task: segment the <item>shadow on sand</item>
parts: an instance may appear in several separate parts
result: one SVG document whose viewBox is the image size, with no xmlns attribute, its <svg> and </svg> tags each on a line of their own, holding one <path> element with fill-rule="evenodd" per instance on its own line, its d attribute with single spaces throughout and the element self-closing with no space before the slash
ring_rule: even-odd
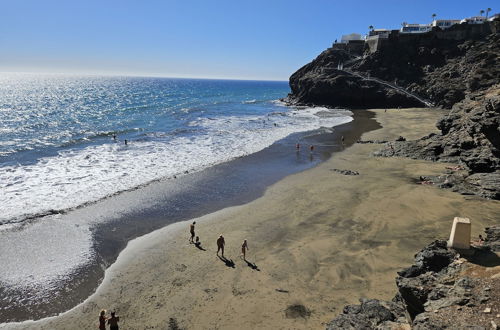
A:
<svg viewBox="0 0 500 330">
<path fill-rule="evenodd" d="M 234 264 L 233 260 L 225 258 L 225 257 L 218 256 L 219 259 L 224 262 L 226 266 L 231 268 L 235 268 L 235 262 Z"/>
<path fill-rule="evenodd" d="M 247 264 L 247 266 L 254 270 L 259 271 L 260 271 L 260 270 L 256 264 L 249 261 L 245 259 L 244 260 Z"/>
<path fill-rule="evenodd" d="M 201 243 L 194 243 L 195 247 L 199 249 L 199 250 L 206 251 L 206 249 L 204 249 L 201 245 Z"/>
<path fill-rule="evenodd" d="M 472 249 L 467 251 L 467 253 L 460 254 L 471 263 L 485 267 L 495 267 L 500 266 L 500 257 L 496 253 L 492 251 L 487 247 L 472 247 Z"/>
</svg>

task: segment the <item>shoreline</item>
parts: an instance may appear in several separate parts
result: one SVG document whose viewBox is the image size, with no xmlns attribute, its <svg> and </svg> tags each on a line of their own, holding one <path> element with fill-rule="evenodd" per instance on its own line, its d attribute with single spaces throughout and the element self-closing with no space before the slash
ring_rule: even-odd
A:
<svg viewBox="0 0 500 330">
<path fill-rule="evenodd" d="M 354 120 L 326 131 L 322 129 L 301 133 L 295 133 L 260 152 L 243 157 L 194 173 L 172 180 L 161 180 L 66 213 L 48 218 L 43 220 L 61 224 L 56 229 L 62 232 L 67 228 L 87 223 L 87 219 L 102 219 L 90 227 L 92 237 L 91 260 L 52 285 L 52 292 L 44 294 L 44 299 L 36 299 L 36 292 L 3 291 L 4 303 L 11 297 L 19 299 L 32 295 L 31 301 L 26 307 L 5 305 L 2 315 L 3 321 L 20 321 L 24 319 L 27 312 L 36 320 L 68 310 L 68 306 L 76 306 L 90 296 L 101 283 L 106 268 L 113 263 L 129 241 L 158 229 L 176 222 L 198 217 L 227 207 L 248 203 L 262 196 L 268 186 L 291 174 L 311 168 L 328 159 L 341 148 L 334 143 L 340 139 L 340 135 L 346 135 L 346 145 L 354 143 L 363 131 L 377 128 L 376 124 L 369 113 L 353 113 Z M 295 140 L 300 139 L 317 145 L 313 158 L 295 156 Z"/>
<path fill-rule="evenodd" d="M 104 280 L 95 293 L 78 306 L 56 317 L 19 324 L 1 324 L 0 328 L 64 329 L 67 324 L 89 329 L 96 323 L 98 311 L 102 308 L 115 309 L 122 318 L 122 327 L 163 327 L 171 321 L 185 328 L 230 328 L 240 323 L 245 328 L 320 328 L 337 314 L 344 304 L 356 302 L 359 297 L 390 298 L 394 293 L 394 272 L 410 263 L 414 253 L 432 239 L 449 235 L 449 225 L 454 215 L 469 216 L 473 222 L 473 235 L 480 233 L 483 227 L 492 222 L 500 209 L 500 202 L 467 197 L 433 187 L 414 184 L 412 178 L 421 174 L 439 173 L 447 164 L 405 159 L 379 159 L 369 155 L 381 145 L 355 144 L 314 168 L 288 176 L 268 188 L 263 196 L 249 203 L 224 209 L 197 219 L 197 230 L 207 251 L 202 251 L 187 243 L 187 222 L 179 222 L 130 241 L 115 263 L 108 268 Z M 395 139 L 399 134 L 411 139 L 429 133 L 440 113 L 436 111 L 414 109 L 398 111 L 372 110 L 383 128 L 363 134 L 363 139 Z M 229 267 L 215 257 L 214 240 L 221 231 L 226 237 L 228 256 L 235 261 L 235 268 Z M 257 265 L 259 270 L 253 269 L 237 258 L 239 244 L 243 238 L 249 239 L 249 260 Z M 355 170 L 360 176 L 346 176 L 333 172 L 333 168 Z M 303 306 L 308 313 L 302 315 L 292 306 Z M 408 131 L 403 133 L 401 127 L 406 127 Z"/>
</svg>

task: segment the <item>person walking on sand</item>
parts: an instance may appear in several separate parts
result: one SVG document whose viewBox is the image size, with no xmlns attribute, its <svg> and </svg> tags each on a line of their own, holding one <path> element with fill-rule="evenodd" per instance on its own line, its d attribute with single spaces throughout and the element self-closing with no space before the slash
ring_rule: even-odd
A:
<svg viewBox="0 0 500 330">
<path fill-rule="evenodd" d="M 108 324 L 110 325 L 110 330 L 119 330 L 118 321 L 119 323 L 119 317 L 115 316 L 115 312 L 111 312 L 111 316 L 108 320 Z"/>
<path fill-rule="evenodd" d="M 99 318 L 99 330 L 106 330 L 106 321 L 107 319 L 105 315 L 106 311 L 107 310 L 101 310 Z"/>
<path fill-rule="evenodd" d="M 190 232 L 191 236 L 189 240 L 190 243 L 193 243 L 194 242 L 195 234 L 195 226 L 196 222 L 194 220 L 193 222 L 190 226 Z"/>
<path fill-rule="evenodd" d="M 221 234 L 217 240 L 217 255 L 219 255 L 219 251 L 222 251 L 222 257 L 224 257 L 224 251 L 225 241 L 223 235 Z"/>
<path fill-rule="evenodd" d="M 244 240 L 241 247 L 242 251 L 243 260 L 247 261 L 246 260 L 246 251 L 249 250 L 247 241 L 245 238 Z"/>
</svg>

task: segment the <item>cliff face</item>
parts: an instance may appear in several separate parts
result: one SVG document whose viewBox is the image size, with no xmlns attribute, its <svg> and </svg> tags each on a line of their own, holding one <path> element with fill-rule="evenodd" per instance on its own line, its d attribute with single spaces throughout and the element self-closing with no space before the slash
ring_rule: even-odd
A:
<svg viewBox="0 0 500 330">
<path fill-rule="evenodd" d="M 361 305 L 351 305 L 344 307 L 343 313 L 331 321 L 326 330 L 349 329 L 467 329 L 496 329 L 500 303 L 500 286 L 498 266 L 500 262 L 498 254 L 500 241 L 500 226 L 486 228 L 486 240 L 463 255 L 452 249 L 446 248 L 446 241 L 435 241 L 415 255 L 415 263 L 397 274 L 396 281 L 398 292 L 392 301 L 382 301 L 374 299 L 361 299 Z"/>
<path fill-rule="evenodd" d="M 449 108 L 463 99 L 466 94 L 486 89 L 499 82 L 500 74 L 499 60 L 500 54 L 500 34 L 496 31 L 482 38 L 459 40 L 440 39 L 432 32 L 419 37 L 399 38 L 389 42 L 387 46 L 359 62 L 354 64 L 352 70 L 366 72 L 387 81 L 395 81 L 409 91 L 431 101 L 438 106 Z M 446 33 L 458 32 L 454 30 L 467 28 L 467 26 L 457 26 Z"/>
<path fill-rule="evenodd" d="M 500 22 L 496 21 L 481 26 L 461 25 L 454 26 L 445 31 L 438 30 L 419 35 L 392 35 L 372 54 L 366 45 L 364 54 L 354 54 L 339 46 L 327 49 L 314 60 L 297 71 L 290 78 L 290 85 L 292 92 L 287 99 L 290 103 L 315 104 L 336 107 L 365 108 L 388 107 L 409 107 L 423 104 L 415 98 L 401 91 L 402 89 L 430 101 L 436 105 L 448 108 L 464 98 L 466 94 L 486 89 L 500 80 L 500 67 L 498 63 L 500 51 Z M 343 64 L 343 70 L 338 70 L 338 64 Z M 378 79 L 384 81 L 389 84 L 381 84 Z"/>
<path fill-rule="evenodd" d="M 452 110 L 436 124 L 442 134 L 434 134 L 415 141 L 395 141 L 375 155 L 382 156 L 399 156 L 458 163 L 463 167 L 462 171 L 454 171 L 430 179 L 431 183 L 465 194 L 472 194 L 500 200 L 500 20 L 486 24 L 476 25 L 456 25 L 444 31 L 437 29 L 428 33 L 413 35 L 391 33 L 387 39 L 370 40 L 365 47 L 364 54 L 353 52 L 346 44 L 335 45 L 318 56 L 315 60 L 301 68 L 290 77 L 290 85 L 292 92 L 286 100 L 292 104 L 311 104 L 355 108 L 408 107 L 434 104 Z"/>
<path fill-rule="evenodd" d="M 308 104 L 332 106 L 336 107 L 359 108 L 394 107 L 403 106 L 409 107 L 422 105 L 421 103 L 414 99 L 397 90 L 378 83 L 337 69 L 338 64 L 348 61 L 350 57 L 345 50 L 330 48 L 321 53 L 314 61 L 306 65 L 293 74 L 290 78 L 290 85 L 292 92 L 287 99 L 288 102 L 294 104 Z"/>
</svg>

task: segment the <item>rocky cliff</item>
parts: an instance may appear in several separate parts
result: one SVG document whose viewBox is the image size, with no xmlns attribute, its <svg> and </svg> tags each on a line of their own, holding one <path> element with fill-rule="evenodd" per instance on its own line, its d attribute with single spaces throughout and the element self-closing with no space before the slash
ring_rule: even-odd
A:
<svg viewBox="0 0 500 330">
<path fill-rule="evenodd" d="M 446 30 L 437 29 L 425 34 L 412 35 L 393 33 L 386 39 L 380 40 L 380 46 L 373 53 L 367 42 L 363 54 L 349 50 L 348 45 L 336 45 L 326 50 L 310 63 L 301 68 L 291 76 L 289 81 L 292 93 L 285 99 L 291 104 L 312 104 L 336 107 L 361 108 L 392 107 L 409 107 L 423 104 L 411 94 L 439 106 L 449 108 L 465 98 L 466 94 L 486 89 L 499 82 L 500 70 L 498 63 L 500 52 L 500 20 L 482 25 L 456 25 Z"/>
<path fill-rule="evenodd" d="M 415 255 L 415 264 L 399 272 L 396 281 L 398 292 L 392 301 L 382 301 L 374 299 L 361 299 L 359 305 L 350 305 L 345 307 L 342 314 L 333 319 L 327 326 L 327 330 L 348 329 L 450 329 L 496 329 L 500 321 L 500 256 L 500 226 L 486 228 L 486 238 L 484 242 L 479 241 L 472 249 L 460 252 L 446 247 L 446 241 L 435 241 Z"/>
<path fill-rule="evenodd" d="M 457 163 L 461 165 L 440 176 L 425 178 L 426 183 L 436 184 L 443 188 L 450 188 L 462 194 L 474 194 L 487 198 L 500 199 L 500 20 L 488 24 L 476 25 L 456 25 L 444 31 L 437 29 L 428 33 L 413 35 L 391 33 L 387 39 L 378 40 L 376 50 L 367 43 L 363 54 L 350 51 L 347 44 L 338 45 L 326 50 L 313 61 L 300 69 L 290 77 L 291 94 L 285 99 L 291 104 L 308 104 L 355 108 L 405 107 L 428 105 L 432 104 L 452 110 L 436 124 L 442 134 L 432 134 L 415 141 L 395 141 L 387 144 L 386 148 L 375 154 L 379 156 L 399 156 Z"/>
<path fill-rule="evenodd" d="M 326 105 L 332 107 L 355 108 L 405 107 L 420 106 L 420 102 L 396 89 L 384 85 L 372 80 L 368 80 L 343 70 L 337 70 L 338 64 L 348 61 L 350 57 L 347 51 L 331 48 L 326 50 L 321 54 L 312 62 L 306 65 L 293 74 L 290 78 L 290 85 L 292 93 L 284 100 L 290 104 Z M 350 69 L 346 66 L 346 70 Z"/>
</svg>

